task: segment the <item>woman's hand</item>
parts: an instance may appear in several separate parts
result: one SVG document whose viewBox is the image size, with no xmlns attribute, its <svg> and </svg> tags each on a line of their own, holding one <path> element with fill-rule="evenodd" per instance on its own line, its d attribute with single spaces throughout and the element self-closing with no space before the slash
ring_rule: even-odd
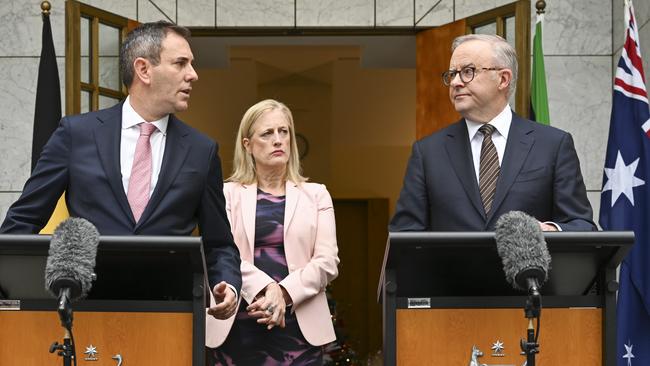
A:
<svg viewBox="0 0 650 366">
<path fill-rule="evenodd" d="M 274 282 L 266 286 L 266 288 L 261 292 L 261 296 L 257 297 L 254 302 L 247 307 L 248 314 L 253 317 L 258 318 L 257 323 L 267 325 L 267 329 L 269 330 L 276 326 L 285 327 L 285 317 L 286 305 L 281 287 L 278 283 Z"/>
</svg>

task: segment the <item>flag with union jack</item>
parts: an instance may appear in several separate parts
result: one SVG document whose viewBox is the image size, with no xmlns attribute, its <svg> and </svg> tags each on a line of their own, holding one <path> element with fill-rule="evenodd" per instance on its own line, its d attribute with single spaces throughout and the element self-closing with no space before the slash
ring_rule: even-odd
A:
<svg viewBox="0 0 650 366">
<path fill-rule="evenodd" d="M 631 251 L 621 264 L 620 271 L 620 285 L 617 304 L 617 366 L 650 365 L 650 190 L 648 181 L 650 170 L 650 111 L 637 29 L 632 1 L 625 0 L 626 37 L 621 57 L 618 63 L 614 84 L 613 101 L 601 197 L 600 224 L 604 230 L 633 230 L 635 234 L 635 243 Z"/>
</svg>

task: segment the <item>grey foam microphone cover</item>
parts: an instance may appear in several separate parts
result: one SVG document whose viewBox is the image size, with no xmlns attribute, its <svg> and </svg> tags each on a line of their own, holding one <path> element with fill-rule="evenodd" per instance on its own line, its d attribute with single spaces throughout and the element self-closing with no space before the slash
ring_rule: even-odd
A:
<svg viewBox="0 0 650 366">
<path fill-rule="evenodd" d="M 518 274 L 527 273 L 535 273 L 540 286 L 545 282 L 550 265 L 551 259 L 542 231 L 537 220 L 521 211 L 511 211 L 501 216 L 497 221 L 495 231 L 495 238 L 498 253 L 502 260 L 503 266 L 507 281 L 516 289 L 526 290 L 526 278 L 518 278 Z"/>
<path fill-rule="evenodd" d="M 61 288 L 70 287 L 72 291 L 71 300 L 75 300 L 86 296 L 92 286 L 97 248 L 99 241 L 99 232 L 93 224 L 82 218 L 72 218 L 65 220 L 58 225 L 53 234 L 51 239 L 45 271 L 45 286 L 54 296 L 58 296 Z"/>
</svg>

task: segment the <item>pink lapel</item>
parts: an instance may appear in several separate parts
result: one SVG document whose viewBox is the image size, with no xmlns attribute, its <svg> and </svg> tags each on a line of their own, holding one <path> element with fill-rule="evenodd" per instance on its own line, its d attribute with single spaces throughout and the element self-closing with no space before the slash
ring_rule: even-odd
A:
<svg viewBox="0 0 650 366">
<path fill-rule="evenodd" d="M 254 253 L 255 227 L 255 223 L 257 200 L 257 183 L 246 185 L 242 185 L 242 189 L 240 191 L 241 211 L 242 221 L 244 225 L 244 229 L 248 240 L 248 246 L 253 254 Z"/>
<path fill-rule="evenodd" d="M 289 226 L 296 210 L 299 199 L 300 191 L 297 185 L 293 182 L 287 180 L 285 188 L 286 200 L 285 206 L 284 229 L 284 234 L 286 239 L 287 229 Z"/>
</svg>

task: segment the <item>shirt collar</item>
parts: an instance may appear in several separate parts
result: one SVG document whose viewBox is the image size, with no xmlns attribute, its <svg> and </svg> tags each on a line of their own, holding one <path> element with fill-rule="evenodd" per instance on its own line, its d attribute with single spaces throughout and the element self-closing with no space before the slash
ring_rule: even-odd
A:
<svg viewBox="0 0 650 366">
<path fill-rule="evenodd" d="M 123 104 L 122 111 L 122 129 L 128 129 L 145 121 L 133 108 L 130 103 L 130 96 L 127 97 Z M 167 115 L 162 118 L 158 120 L 150 122 L 160 131 L 165 135 L 169 120 L 169 115 Z"/>
<path fill-rule="evenodd" d="M 501 135 L 507 140 L 508 134 L 512 119 L 512 112 L 508 104 L 495 118 L 487 122 L 494 126 L 497 132 Z M 474 139 L 479 129 L 484 123 L 475 122 L 468 119 L 465 119 L 469 135 L 470 141 Z"/>
</svg>

